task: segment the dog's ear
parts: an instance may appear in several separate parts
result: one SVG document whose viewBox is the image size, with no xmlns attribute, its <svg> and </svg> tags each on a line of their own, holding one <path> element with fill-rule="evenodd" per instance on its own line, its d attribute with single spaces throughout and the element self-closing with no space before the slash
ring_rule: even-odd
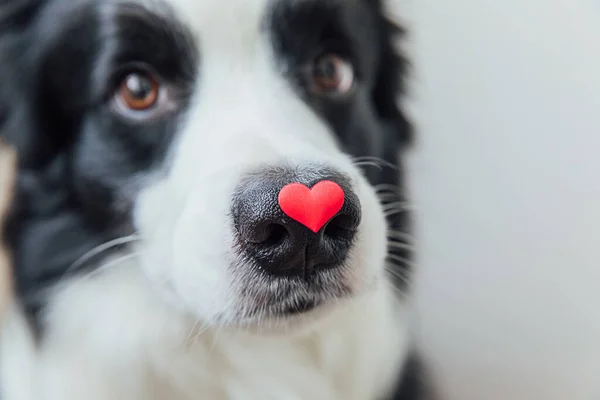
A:
<svg viewBox="0 0 600 400">
<path fill-rule="evenodd" d="M 0 6 L 0 35 L 8 33 L 13 33 L 19 30 L 24 26 L 28 25 L 39 9 L 43 4 L 45 0 L 3 0 Z"/>
<path fill-rule="evenodd" d="M 0 126 L 0 138 L 13 147 L 19 155 L 19 164 L 29 165 L 32 160 L 40 162 L 44 160 L 43 154 L 52 148 L 49 137 L 42 128 L 43 122 L 34 117 L 35 98 L 29 97 L 35 94 L 36 63 L 32 61 L 35 37 L 35 19 L 47 0 L 7 0 L 0 3 L 0 71 Z"/>
<path fill-rule="evenodd" d="M 406 289 L 406 278 L 411 270 L 412 251 L 407 239 L 410 235 L 412 225 L 408 209 L 403 206 L 407 201 L 407 194 L 405 188 L 403 159 L 400 155 L 403 150 L 412 144 L 413 138 L 412 126 L 407 118 L 401 102 L 406 94 L 405 80 L 409 71 L 409 63 L 402 53 L 400 47 L 401 41 L 405 39 L 406 32 L 389 18 L 384 6 L 384 0 L 364 0 L 376 8 L 375 26 L 379 29 L 379 35 L 374 45 L 378 50 L 378 61 L 375 80 L 371 93 L 371 103 L 377 117 L 379 145 L 374 155 L 387 163 L 378 170 L 370 169 L 368 173 L 372 184 L 377 185 L 385 185 L 396 188 L 381 199 L 383 204 L 390 211 L 387 217 L 390 245 L 388 249 L 388 270 L 396 288 Z"/>
<path fill-rule="evenodd" d="M 400 106 L 401 97 L 405 95 L 405 81 L 409 68 L 408 60 L 401 54 L 398 43 L 406 37 L 406 31 L 387 17 L 381 0 L 373 1 L 379 9 L 376 23 L 380 30 L 377 45 L 379 52 L 379 56 L 376 81 L 372 93 L 372 100 L 376 111 L 382 123 L 390 130 L 394 132 L 393 136 L 397 139 L 400 147 L 412 143 L 412 133 L 411 126 Z"/>
<path fill-rule="evenodd" d="M 56 117 L 53 113 L 54 104 L 45 100 L 46 93 L 44 77 L 40 75 L 39 46 L 33 45 L 36 39 L 36 17 L 46 0 L 11 0 L 0 6 L 0 90 L 0 138 L 13 147 L 18 155 L 18 174 L 15 186 L 15 199 L 3 228 L 7 246 L 13 255 L 15 291 L 21 303 L 31 315 L 42 306 L 44 289 L 61 278 L 80 256 L 107 239 L 92 229 L 70 193 L 68 155 L 62 148 L 64 132 L 59 125 L 52 123 Z"/>
</svg>

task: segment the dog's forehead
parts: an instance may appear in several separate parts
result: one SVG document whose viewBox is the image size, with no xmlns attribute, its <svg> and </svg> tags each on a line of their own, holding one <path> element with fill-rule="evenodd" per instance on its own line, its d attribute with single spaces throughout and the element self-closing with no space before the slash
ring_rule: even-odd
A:
<svg viewBox="0 0 600 400">
<path fill-rule="evenodd" d="M 350 6 L 355 5 L 359 0 L 109 0 L 123 3 L 134 2 L 139 3 L 159 14 L 173 16 L 190 31 L 204 43 L 211 43 L 222 44 L 226 41 L 230 44 L 234 43 L 247 45 L 249 42 L 256 41 L 257 37 L 262 36 L 268 31 L 278 11 L 284 10 L 291 12 L 298 9 L 327 4 L 334 4 Z"/>
<path fill-rule="evenodd" d="M 215 58 L 223 62 L 229 59 L 235 64 L 246 64 L 256 57 L 257 50 L 264 47 L 267 42 L 264 27 L 272 6 L 273 0 L 158 0 L 165 3 L 177 20 L 194 38 L 198 46 L 204 66 Z M 154 2 L 157 0 L 148 0 Z"/>
<path fill-rule="evenodd" d="M 189 33 L 194 39 L 201 53 L 205 54 L 213 49 L 218 50 L 220 56 L 225 55 L 229 49 L 236 55 L 251 54 L 256 47 L 268 43 L 269 36 L 276 36 L 288 31 L 291 27 L 281 21 L 292 21 L 294 27 L 301 26 L 304 33 L 311 32 L 311 25 L 319 21 L 311 21 L 315 16 L 315 10 L 324 10 L 338 14 L 341 9 L 354 11 L 353 15 L 360 15 L 363 10 L 355 5 L 362 4 L 361 0 L 72 0 L 68 1 L 56 0 L 49 3 L 38 31 L 39 37 L 42 41 L 55 36 L 56 31 L 64 31 L 69 24 L 57 24 L 56 21 L 73 22 L 82 18 L 101 18 L 103 29 L 110 27 L 115 17 L 133 18 L 139 20 L 149 20 L 149 25 L 153 25 L 158 21 L 162 22 L 156 26 L 159 30 L 166 26 L 170 29 L 182 28 L 181 32 Z M 297 13 L 305 18 L 296 18 Z"/>
<path fill-rule="evenodd" d="M 272 9 L 282 2 L 293 2 L 298 0 L 170 0 L 133 0 L 160 14 L 168 13 L 172 15 L 197 37 L 205 41 L 216 42 L 234 37 L 250 40 L 255 39 L 261 32 Z"/>
<path fill-rule="evenodd" d="M 256 28 L 260 26 L 261 21 L 275 2 L 271 0 L 199 0 L 137 0 L 151 5 L 160 7 L 160 2 L 162 2 L 175 11 L 180 18 L 193 24 L 192 29 L 197 29 L 201 30 L 211 26 L 219 26 L 222 28 L 229 28 L 236 27 L 238 31 L 244 31 L 248 28 Z"/>
</svg>

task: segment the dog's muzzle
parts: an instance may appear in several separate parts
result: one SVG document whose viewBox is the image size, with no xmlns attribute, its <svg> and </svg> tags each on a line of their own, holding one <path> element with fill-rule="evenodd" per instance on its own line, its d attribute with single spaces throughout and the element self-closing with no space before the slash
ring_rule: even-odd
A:
<svg viewBox="0 0 600 400">
<path fill-rule="evenodd" d="M 261 170 L 247 176 L 238 187 L 233 199 L 232 210 L 236 238 L 240 255 L 268 274 L 283 277 L 307 277 L 324 270 L 338 268 L 343 265 L 352 246 L 356 232 L 361 220 L 361 209 L 360 202 L 346 176 L 329 168 L 311 166 L 304 168 L 291 168 L 277 167 Z"/>
</svg>

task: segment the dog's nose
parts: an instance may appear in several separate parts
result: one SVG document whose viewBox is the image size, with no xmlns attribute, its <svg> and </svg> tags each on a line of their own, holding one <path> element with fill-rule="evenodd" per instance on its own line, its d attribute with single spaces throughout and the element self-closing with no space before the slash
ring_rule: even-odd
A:
<svg viewBox="0 0 600 400">
<path fill-rule="evenodd" d="M 247 177 L 238 188 L 233 199 L 232 211 L 238 247 L 241 255 L 257 267 L 273 275 L 304 277 L 315 271 L 340 267 L 346 259 L 361 219 L 361 211 L 359 199 L 353 191 L 347 177 L 330 169 L 320 168 L 310 168 L 303 170 L 294 170 L 282 168 L 274 168 L 260 171 Z"/>
</svg>

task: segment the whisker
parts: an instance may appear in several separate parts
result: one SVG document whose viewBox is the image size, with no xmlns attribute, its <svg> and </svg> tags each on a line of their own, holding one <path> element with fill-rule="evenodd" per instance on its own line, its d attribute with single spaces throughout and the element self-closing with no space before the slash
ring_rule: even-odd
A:
<svg viewBox="0 0 600 400">
<path fill-rule="evenodd" d="M 106 263 L 102 264 L 96 269 L 88 274 L 88 276 L 95 275 L 98 273 L 103 272 L 104 270 L 112 268 L 119 265 L 124 262 L 139 256 L 143 252 L 139 251 L 140 252 L 135 252 L 129 253 L 118 258 L 112 260 Z"/>
<path fill-rule="evenodd" d="M 399 256 L 395 254 L 388 254 L 387 256 L 387 260 L 390 261 L 399 263 L 397 265 L 401 267 L 406 266 L 414 267 L 415 265 L 413 261 L 408 259 L 404 257 Z"/>
<path fill-rule="evenodd" d="M 414 242 L 414 237 L 408 233 L 406 232 L 394 230 L 389 230 L 387 233 L 387 237 L 391 239 L 396 239 L 404 241 L 410 243 Z"/>
<path fill-rule="evenodd" d="M 383 170 L 383 167 L 379 164 L 372 161 L 360 161 L 358 162 L 353 162 L 353 165 L 359 167 L 370 166 Z"/>
<path fill-rule="evenodd" d="M 411 273 L 409 269 L 403 268 L 407 265 L 405 263 L 397 264 L 396 261 L 391 261 L 385 268 L 386 272 L 390 274 L 392 277 L 397 279 L 404 284 L 408 286 L 412 285 Z M 401 267 L 399 268 L 392 268 L 394 267 Z"/>
<path fill-rule="evenodd" d="M 397 191 L 401 188 L 397 185 L 391 184 L 379 184 L 374 186 L 375 191 L 378 192 L 383 191 L 387 191 L 399 194 L 401 194 Z"/>
<path fill-rule="evenodd" d="M 399 214 L 400 214 L 406 211 L 405 209 L 395 209 L 384 213 L 384 215 L 386 218 L 389 217 Z"/>
<path fill-rule="evenodd" d="M 219 333 L 220 335 L 222 328 L 223 330 L 223 325 L 219 325 L 215 334 L 213 338 L 211 346 L 208 351 L 207 354 L 207 360 L 209 360 L 214 351 L 216 347 L 217 342 L 219 338 Z"/>
<path fill-rule="evenodd" d="M 64 273 L 67 274 L 74 270 L 79 268 L 94 257 L 100 254 L 105 251 L 109 250 L 117 246 L 133 242 L 139 240 L 139 236 L 136 234 L 122 237 L 104 243 L 94 248 L 87 252 L 75 261 Z"/>
<path fill-rule="evenodd" d="M 191 348 L 195 346 L 202 334 L 212 327 L 219 317 L 215 317 L 210 320 L 203 323 L 202 318 L 196 318 L 195 322 L 191 328 L 186 338 L 183 342 L 183 345 Z M 193 305 L 184 298 L 183 297 L 179 299 L 186 304 L 189 309 L 193 309 Z"/>
<path fill-rule="evenodd" d="M 397 199 L 399 196 L 399 194 L 391 191 L 386 191 L 380 190 L 382 191 L 376 192 L 376 193 L 379 198 L 388 197 L 392 198 L 393 199 Z"/>
<path fill-rule="evenodd" d="M 407 285 L 411 285 L 412 283 L 409 276 L 398 271 L 393 269 L 388 269 L 385 271 L 403 283 Z"/>
<path fill-rule="evenodd" d="M 184 342 L 185 343 L 189 343 L 193 336 L 192 336 L 197 326 L 200 324 L 201 320 L 197 318 L 186 338 Z"/>
<path fill-rule="evenodd" d="M 79 282 L 83 282 L 106 270 L 120 265 L 120 264 L 138 256 L 144 252 L 140 251 L 138 252 L 129 253 L 117 258 L 111 260 L 103 264 L 101 264 L 95 269 L 79 276 L 75 275 L 71 277 L 75 279 Z M 35 294 L 26 296 L 27 301 L 36 301 L 43 300 L 54 287 L 61 284 L 62 282 L 47 284 L 42 286 Z M 61 276 L 60 281 L 66 281 L 69 277 L 66 272 Z"/>
<path fill-rule="evenodd" d="M 404 202 L 396 202 L 394 203 L 384 204 L 382 208 L 383 208 L 385 218 L 386 217 L 388 217 L 399 214 L 409 211 L 413 210 L 412 206 L 408 203 Z"/>
<path fill-rule="evenodd" d="M 381 192 L 377 193 L 376 191 L 376 196 L 380 199 L 380 204 L 385 206 L 386 205 L 390 203 L 398 200 L 399 196 L 397 193 L 389 192 Z"/>
<path fill-rule="evenodd" d="M 406 210 L 410 209 L 411 207 L 410 203 L 402 201 L 399 201 L 395 202 L 386 204 L 382 207 L 384 211 L 388 211 L 393 209 L 397 209 Z"/>
<path fill-rule="evenodd" d="M 402 242 L 392 240 L 388 242 L 388 247 L 392 248 L 405 250 L 414 251 L 416 250 L 416 247 L 410 244 L 409 244 Z"/>
<path fill-rule="evenodd" d="M 111 260 L 103 264 L 100 264 L 97 268 L 85 275 L 83 275 L 79 278 L 77 278 L 79 282 L 85 281 L 94 277 L 100 273 L 118 266 L 125 262 L 138 256 L 143 253 L 140 251 L 136 252 L 129 253 L 117 258 Z"/>
<path fill-rule="evenodd" d="M 194 336 L 193 339 L 192 346 L 195 346 L 201 336 L 211 328 L 215 323 L 217 319 L 218 318 L 214 318 L 207 323 L 202 326 Z"/>
<path fill-rule="evenodd" d="M 398 296 L 401 300 L 405 300 L 409 298 L 407 291 L 402 289 L 398 287 L 393 283 L 386 279 L 385 284 Z M 411 282 L 406 281 L 402 278 L 400 277 L 398 278 L 404 285 L 405 283 L 406 287 L 410 287 L 411 283 Z"/>
<path fill-rule="evenodd" d="M 358 163 L 366 162 L 373 163 L 377 164 L 380 167 L 386 167 L 398 170 L 398 167 L 392 163 L 385 160 L 381 158 L 373 156 L 365 156 L 363 157 L 359 157 L 353 158 L 352 162 L 353 162 L 354 165 L 358 165 Z"/>
</svg>

